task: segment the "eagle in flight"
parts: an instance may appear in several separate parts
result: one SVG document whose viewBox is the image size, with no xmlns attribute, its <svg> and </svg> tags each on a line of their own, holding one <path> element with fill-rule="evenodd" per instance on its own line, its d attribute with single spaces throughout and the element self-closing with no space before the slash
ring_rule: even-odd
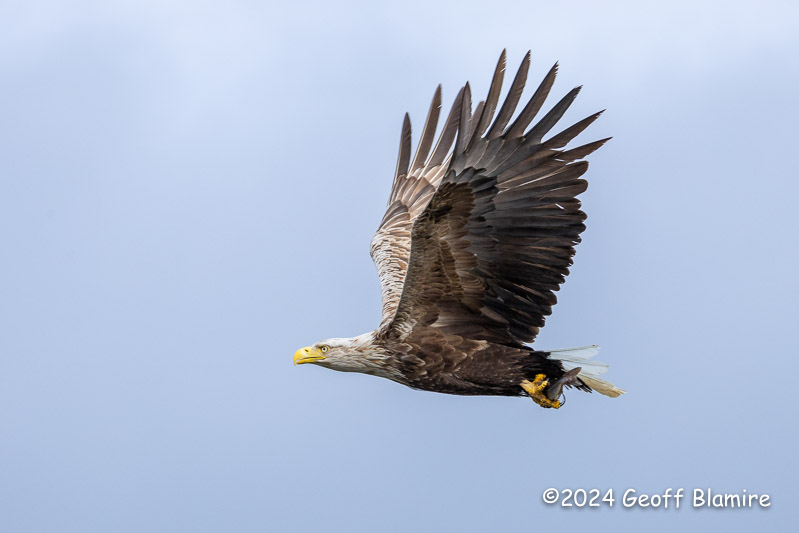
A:
<svg viewBox="0 0 799 533">
<path fill-rule="evenodd" d="M 557 301 L 554 293 L 565 280 L 586 219 L 577 196 L 586 190 L 587 182 L 581 178 L 589 166 L 583 159 L 607 142 L 607 138 L 565 150 L 566 145 L 600 116 L 598 112 L 544 140 L 575 99 L 581 87 L 574 88 L 530 128 L 553 85 L 558 67 L 556 62 L 512 123 L 529 72 L 530 52 L 526 55 L 497 113 L 507 54 L 502 51 L 487 97 L 472 110 L 469 83 L 460 89 L 436 142 L 442 87 L 437 88 L 414 156 L 411 150 L 411 125 L 406 113 L 402 128 L 398 161 L 386 212 L 371 243 L 371 253 L 381 281 L 382 319 L 378 329 L 352 338 L 331 338 L 295 351 L 294 364 L 310 363 L 340 371 L 357 372 L 383 377 L 416 389 L 460 395 L 529 396 L 543 408 L 560 408 L 563 388 L 571 387 L 615 397 L 625 392 L 598 377 L 608 366 L 589 359 L 599 351 L 596 346 L 541 352 L 529 347 Z"/>
</svg>

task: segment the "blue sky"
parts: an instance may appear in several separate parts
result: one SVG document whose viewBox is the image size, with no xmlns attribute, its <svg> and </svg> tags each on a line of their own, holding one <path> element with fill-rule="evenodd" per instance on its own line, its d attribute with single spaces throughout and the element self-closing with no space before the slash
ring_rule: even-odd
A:
<svg viewBox="0 0 799 533">
<path fill-rule="evenodd" d="M 391 7 L 368 3 L 148 2 L 77 2 L 0 3 L 0 325 L 0 528 L 4 531 L 478 531 L 519 529 L 784 530 L 797 519 L 795 398 L 797 295 L 795 124 L 799 118 L 797 10 L 791 2 L 545 2 L 404 2 Z M 545 412 L 525 399 L 457 397 L 418 392 L 375 378 L 290 365 L 294 350 L 325 337 L 355 335 L 377 327 L 380 310 L 379 284 L 367 248 L 389 194 L 402 116 L 408 110 L 417 132 L 438 82 L 448 103 L 467 79 L 476 95 L 485 94 L 498 54 L 507 46 L 512 70 L 532 48 L 531 84 L 560 60 L 556 96 L 585 85 L 565 122 L 608 108 L 581 139 L 615 138 L 593 157 L 583 204 L 590 219 L 571 274 L 536 345 L 542 349 L 601 344 L 610 379 L 630 393 L 617 400 L 572 392 L 564 409 Z M 543 505 L 540 494 L 548 487 L 660 492 L 669 487 L 769 493 L 773 503 L 769 510 L 569 510 Z"/>
</svg>

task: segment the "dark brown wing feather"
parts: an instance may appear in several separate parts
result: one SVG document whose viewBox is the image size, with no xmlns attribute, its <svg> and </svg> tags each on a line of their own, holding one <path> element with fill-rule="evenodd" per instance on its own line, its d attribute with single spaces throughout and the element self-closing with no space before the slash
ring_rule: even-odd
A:
<svg viewBox="0 0 799 533">
<path fill-rule="evenodd" d="M 586 218 L 576 197 L 586 189 L 588 183 L 581 178 L 589 164 L 579 160 L 601 146 L 606 139 L 565 151 L 560 150 L 600 115 L 596 113 L 544 141 L 543 137 L 556 125 L 580 90 L 576 87 L 529 129 L 554 82 L 557 66 L 553 67 L 515 121 L 508 125 L 521 96 L 529 66 L 529 53 L 525 58 L 494 123 L 489 125 L 499 90 L 496 75 L 485 103 L 472 116 L 468 83 L 450 116 L 459 116 L 456 144 L 439 185 L 415 220 L 410 233 L 410 253 L 404 285 L 393 319 L 382 323 L 380 333 L 395 340 L 411 339 L 415 330 L 429 335 L 431 327 L 445 334 L 514 346 L 532 341 L 557 301 L 554 293 L 565 280 Z"/>
</svg>

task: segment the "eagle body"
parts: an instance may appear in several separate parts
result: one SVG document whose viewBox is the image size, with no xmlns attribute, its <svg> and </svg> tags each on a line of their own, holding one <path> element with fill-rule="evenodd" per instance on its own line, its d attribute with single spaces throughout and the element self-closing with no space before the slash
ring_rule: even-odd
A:
<svg viewBox="0 0 799 533">
<path fill-rule="evenodd" d="M 507 346 L 458 338 L 439 339 L 422 337 L 422 341 L 398 344 L 392 360 L 396 362 L 400 377 L 397 381 L 415 389 L 459 395 L 517 396 L 525 394 L 518 384 L 526 380 L 532 380 L 541 373 L 557 379 L 565 372 L 556 360 L 548 359 L 547 353 L 535 351 L 526 346 Z"/>
<path fill-rule="evenodd" d="M 325 340 L 297 351 L 293 361 L 384 377 L 416 389 L 462 395 L 530 396 L 542 407 L 559 407 L 562 389 L 572 387 L 618 397 L 623 391 L 596 377 L 608 367 L 590 359 L 598 352 L 594 346 L 565 350 L 537 351 L 529 347 L 556 302 L 555 292 L 565 280 L 586 218 L 576 197 L 588 187 L 583 177 L 589 165 L 583 159 L 608 141 L 604 139 L 569 149 L 564 147 L 601 115 L 596 113 L 545 139 L 581 89 L 575 87 L 531 127 L 554 82 L 558 64 L 554 65 L 524 107 L 511 122 L 522 93 L 531 59 L 527 53 L 500 107 L 499 98 L 505 71 L 504 50 L 497 65 L 488 95 L 472 110 L 470 84 L 461 88 L 436 141 L 436 133 L 441 105 L 441 86 L 436 91 L 415 155 L 411 158 L 411 128 L 407 113 L 403 124 L 397 168 L 386 211 L 369 249 L 378 271 L 383 302 L 381 323 L 376 330 L 353 338 Z"/>
</svg>

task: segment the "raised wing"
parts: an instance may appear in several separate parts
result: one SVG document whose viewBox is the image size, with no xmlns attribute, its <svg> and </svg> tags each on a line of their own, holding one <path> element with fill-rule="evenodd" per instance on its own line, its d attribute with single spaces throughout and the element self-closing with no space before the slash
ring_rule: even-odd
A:
<svg viewBox="0 0 799 533">
<path fill-rule="evenodd" d="M 461 119 L 463 88 L 458 94 L 434 149 L 433 145 L 441 106 L 441 86 L 436 89 L 415 156 L 411 159 L 411 129 L 409 117 L 405 115 L 402 132 L 397 167 L 386 211 L 378 229 L 371 242 L 370 252 L 378 270 L 383 301 L 381 327 L 385 327 L 393 320 L 405 280 L 411 245 L 411 229 L 414 221 L 425 208 L 435 192 L 448 166 L 451 155 L 452 144 L 458 131 Z M 504 50 L 497 65 L 491 90 L 486 101 L 479 104 L 484 120 L 490 120 L 498 101 L 505 65 Z"/>
<path fill-rule="evenodd" d="M 469 84 L 464 87 L 456 144 L 438 188 L 412 226 L 409 264 L 404 289 L 393 320 L 380 333 L 402 339 L 430 328 L 466 338 L 509 344 L 531 343 L 557 300 L 554 293 L 565 280 L 586 218 L 576 197 L 588 187 L 581 177 L 589 163 L 580 160 L 604 144 L 608 138 L 565 151 L 561 150 L 602 113 L 595 113 L 543 142 L 543 138 L 558 121 L 580 91 L 575 87 L 531 128 L 527 129 L 542 106 L 556 77 L 557 65 L 552 68 L 514 122 L 510 122 L 525 84 L 530 58 L 528 52 L 493 124 L 485 106 L 471 113 Z"/>
</svg>

